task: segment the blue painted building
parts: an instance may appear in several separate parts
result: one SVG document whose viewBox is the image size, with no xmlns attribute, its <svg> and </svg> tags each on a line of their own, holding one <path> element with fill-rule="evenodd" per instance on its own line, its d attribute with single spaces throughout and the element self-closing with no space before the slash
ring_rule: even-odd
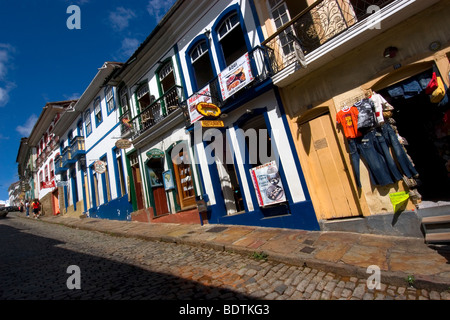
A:
<svg viewBox="0 0 450 320">
<path fill-rule="evenodd" d="M 195 15 L 203 19 L 194 20 L 187 34 L 177 43 L 188 95 L 184 105 L 188 119 L 187 130 L 191 133 L 197 166 L 202 178 L 202 197 L 208 202 L 208 223 L 251 225 L 318 230 L 319 227 L 294 146 L 278 91 L 271 79 L 273 72 L 267 49 L 260 46 L 263 37 L 253 0 L 241 1 L 221 1 L 203 6 Z M 213 129 L 204 127 L 203 120 L 194 107 L 200 102 L 213 103 L 221 108 L 220 120 L 224 125 Z M 275 175 L 273 180 L 270 174 Z"/>
<path fill-rule="evenodd" d="M 61 213 L 78 216 L 83 215 L 90 217 L 119 220 L 131 220 L 132 205 L 128 200 L 128 193 L 126 184 L 127 178 L 123 151 L 115 146 L 120 132 L 118 111 L 116 99 L 116 88 L 112 86 L 104 86 L 106 79 L 115 71 L 121 67 L 120 63 L 106 62 L 99 70 L 89 86 L 77 102 L 64 112 L 54 129 L 55 133 L 60 136 L 60 155 L 55 163 L 55 174 L 59 176 L 58 185 L 61 190 L 60 195 L 60 201 Z"/>
<path fill-rule="evenodd" d="M 118 72 L 107 83 L 118 88 L 121 133 L 120 137 L 129 140 L 132 145 L 125 150 L 130 187 L 130 197 L 133 207 L 133 220 L 152 222 L 215 223 L 272 226 L 315 230 L 319 228 L 297 156 L 293 150 L 293 143 L 279 94 L 271 79 L 273 74 L 267 49 L 260 46 L 263 37 L 253 0 L 241 1 L 223 1 L 213 2 L 177 1 L 163 19 Z M 199 102 L 213 103 L 221 109 L 223 125 L 217 128 L 202 128 L 207 124 L 195 108 Z M 198 200 L 205 200 L 208 211 L 202 215 L 198 208 Z M 269 181 L 265 170 L 275 171 L 276 178 Z M 163 181 L 166 177 L 174 184 L 167 186 Z M 227 155 L 226 159 L 218 155 Z"/>
</svg>

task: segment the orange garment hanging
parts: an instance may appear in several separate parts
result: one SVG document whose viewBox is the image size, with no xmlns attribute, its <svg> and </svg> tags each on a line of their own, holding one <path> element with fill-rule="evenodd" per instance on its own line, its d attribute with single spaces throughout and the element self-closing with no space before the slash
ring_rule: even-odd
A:
<svg viewBox="0 0 450 320">
<path fill-rule="evenodd" d="M 340 110 L 337 114 L 336 119 L 337 123 L 342 125 L 344 132 L 345 137 L 351 139 L 363 136 L 358 130 L 358 116 L 359 112 L 356 107 L 352 106 L 353 107 L 345 107 Z"/>
</svg>

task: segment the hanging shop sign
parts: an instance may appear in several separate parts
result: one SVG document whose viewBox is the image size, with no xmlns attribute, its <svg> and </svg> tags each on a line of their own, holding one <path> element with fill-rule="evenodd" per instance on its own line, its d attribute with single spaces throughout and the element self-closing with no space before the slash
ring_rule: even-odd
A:
<svg viewBox="0 0 450 320">
<path fill-rule="evenodd" d="M 44 189 L 52 188 L 56 187 L 56 184 L 54 180 L 46 182 L 42 182 L 41 188 Z"/>
<path fill-rule="evenodd" d="M 218 118 L 221 114 L 221 109 L 217 106 L 215 104 L 202 102 L 198 104 L 196 108 L 199 113 L 204 116 L 210 118 Z"/>
<path fill-rule="evenodd" d="M 106 163 L 104 161 L 98 160 L 94 162 L 94 171 L 99 174 L 102 174 L 106 172 Z"/>
<path fill-rule="evenodd" d="M 205 128 L 223 128 L 224 126 L 224 122 L 220 120 L 202 120 L 201 123 L 202 127 Z"/>
<path fill-rule="evenodd" d="M 212 103 L 211 93 L 209 84 L 207 86 L 197 93 L 189 98 L 187 103 L 191 124 L 201 119 L 204 115 L 200 113 L 197 109 L 197 106 L 202 103 L 206 103 L 208 104 Z"/>
<path fill-rule="evenodd" d="M 132 147 L 132 145 L 131 141 L 125 139 L 122 139 L 118 140 L 115 144 L 115 146 L 119 149 L 127 149 Z"/>
<path fill-rule="evenodd" d="M 162 150 L 158 149 L 150 149 L 146 154 L 149 160 L 150 159 L 160 159 L 164 158 L 165 154 Z"/>
<path fill-rule="evenodd" d="M 286 202 L 286 197 L 284 189 L 275 161 L 270 162 L 262 165 L 251 169 L 250 172 L 257 196 L 259 206 L 263 207 L 279 203 Z"/>
<path fill-rule="evenodd" d="M 254 80 L 254 77 L 251 70 L 249 55 L 247 52 L 245 55 L 240 58 L 224 70 L 218 77 L 222 95 L 223 100 L 225 100 L 246 86 Z"/>
</svg>

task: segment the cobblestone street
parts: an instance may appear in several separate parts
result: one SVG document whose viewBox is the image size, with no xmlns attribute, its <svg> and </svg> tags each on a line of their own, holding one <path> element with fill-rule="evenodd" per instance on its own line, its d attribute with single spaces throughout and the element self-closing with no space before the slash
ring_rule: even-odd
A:
<svg viewBox="0 0 450 320">
<path fill-rule="evenodd" d="M 299 267 L 265 260 L 261 257 L 246 256 L 239 254 L 177 244 L 111 236 L 103 233 L 73 229 L 30 219 L 18 218 L 12 215 L 0 221 L 0 241 L 4 244 L 0 253 L 0 300 L 35 299 L 83 300 L 96 299 L 126 300 L 153 299 L 169 300 L 178 299 L 225 299 L 240 300 L 248 299 L 271 300 L 330 300 L 334 299 L 355 300 L 401 300 L 450 299 L 450 292 L 438 292 L 381 284 L 380 290 L 368 290 L 367 280 L 354 277 L 343 277 L 307 267 Z M 81 290 L 68 290 L 66 283 L 70 275 L 66 269 L 72 265 L 78 266 L 81 271 Z"/>
</svg>

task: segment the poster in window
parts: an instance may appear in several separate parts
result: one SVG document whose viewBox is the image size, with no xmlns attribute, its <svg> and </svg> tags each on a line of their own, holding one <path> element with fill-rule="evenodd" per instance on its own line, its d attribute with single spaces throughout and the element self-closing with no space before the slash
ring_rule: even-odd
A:
<svg viewBox="0 0 450 320">
<path fill-rule="evenodd" d="M 163 182 L 161 178 L 162 177 L 161 172 L 163 170 L 154 169 L 150 168 L 148 169 L 149 175 L 150 183 L 153 188 L 163 186 Z"/>
<path fill-rule="evenodd" d="M 175 188 L 172 171 L 170 170 L 166 170 L 168 171 L 163 172 L 163 181 L 165 190 L 168 191 L 175 189 Z"/>
<path fill-rule="evenodd" d="M 192 124 L 204 117 L 203 116 L 203 115 L 199 113 L 197 109 L 197 105 L 200 103 L 212 103 L 211 92 L 210 87 L 208 84 L 207 86 L 189 98 L 187 103 L 190 117 L 191 123 Z"/>
<path fill-rule="evenodd" d="M 247 52 L 245 55 L 240 58 L 224 70 L 218 77 L 222 95 L 223 100 L 225 100 L 246 86 L 254 80 L 254 78 L 251 69 L 249 55 Z"/>
<path fill-rule="evenodd" d="M 275 161 L 270 162 L 254 168 L 250 170 L 252 179 L 255 189 L 258 201 L 259 206 L 262 207 L 279 203 L 286 202 L 285 190 L 282 183 Z"/>
</svg>

